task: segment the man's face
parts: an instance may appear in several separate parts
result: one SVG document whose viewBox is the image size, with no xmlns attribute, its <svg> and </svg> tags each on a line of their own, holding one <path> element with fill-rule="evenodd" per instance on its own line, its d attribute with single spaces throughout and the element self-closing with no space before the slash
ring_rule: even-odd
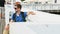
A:
<svg viewBox="0 0 60 34">
<path fill-rule="evenodd" d="M 15 7 L 15 11 L 20 11 L 22 9 Z"/>
<path fill-rule="evenodd" d="M 20 11 L 20 8 L 16 8 L 17 11 Z"/>
</svg>

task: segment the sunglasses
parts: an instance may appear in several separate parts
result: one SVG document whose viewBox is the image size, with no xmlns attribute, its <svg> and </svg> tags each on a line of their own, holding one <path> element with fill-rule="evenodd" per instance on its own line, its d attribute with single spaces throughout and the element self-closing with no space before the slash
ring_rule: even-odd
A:
<svg viewBox="0 0 60 34">
<path fill-rule="evenodd" d="M 16 9 L 18 8 L 13 8 Z"/>
<path fill-rule="evenodd" d="M 18 9 L 17 8 L 15 4 L 14 9 Z"/>
</svg>

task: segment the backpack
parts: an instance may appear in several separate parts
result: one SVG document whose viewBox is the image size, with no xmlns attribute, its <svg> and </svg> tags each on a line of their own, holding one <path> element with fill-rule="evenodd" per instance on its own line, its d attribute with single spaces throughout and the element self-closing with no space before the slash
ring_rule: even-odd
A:
<svg viewBox="0 0 60 34">
<path fill-rule="evenodd" d="M 24 16 L 24 12 L 21 12 L 22 16 L 24 22 L 26 22 L 26 20 Z M 16 22 L 16 13 L 14 13 L 13 16 L 13 21 Z"/>
</svg>

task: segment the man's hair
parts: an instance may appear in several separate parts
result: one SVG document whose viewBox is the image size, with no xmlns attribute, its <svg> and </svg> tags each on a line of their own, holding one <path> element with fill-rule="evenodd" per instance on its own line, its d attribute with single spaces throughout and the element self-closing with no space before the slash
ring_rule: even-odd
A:
<svg viewBox="0 0 60 34">
<path fill-rule="evenodd" d="M 23 7 L 19 4 L 15 5 L 18 6 L 16 7 L 21 9 Z"/>
</svg>

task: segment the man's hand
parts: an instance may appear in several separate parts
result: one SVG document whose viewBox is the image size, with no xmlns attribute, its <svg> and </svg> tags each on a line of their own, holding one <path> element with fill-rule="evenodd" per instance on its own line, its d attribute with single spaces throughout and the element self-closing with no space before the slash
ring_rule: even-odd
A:
<svg viewBox="0 0 60 34">
<path fill-rule="evenodd" d="M 28 12 L 27 15 L 31 15 L 29 14 L 34 15 L 36 14 L 33 12 Z"/>
<path fill-rule="evenodd" d="M 6 27 L 5 25 L 5 30 L 9 30 L 9 23 Z"/>
<path fill-rule="evenodd" d="M 8 23 L 5 27 L 4 32 L 3 30 L 3 34 L 9 34 L 9 25 Z"/>
<path fill-rule="evenodd" d="M 8 22 L 10 23 L 13 23 L 14 21 L 12 19 Z"/>
</svg>

